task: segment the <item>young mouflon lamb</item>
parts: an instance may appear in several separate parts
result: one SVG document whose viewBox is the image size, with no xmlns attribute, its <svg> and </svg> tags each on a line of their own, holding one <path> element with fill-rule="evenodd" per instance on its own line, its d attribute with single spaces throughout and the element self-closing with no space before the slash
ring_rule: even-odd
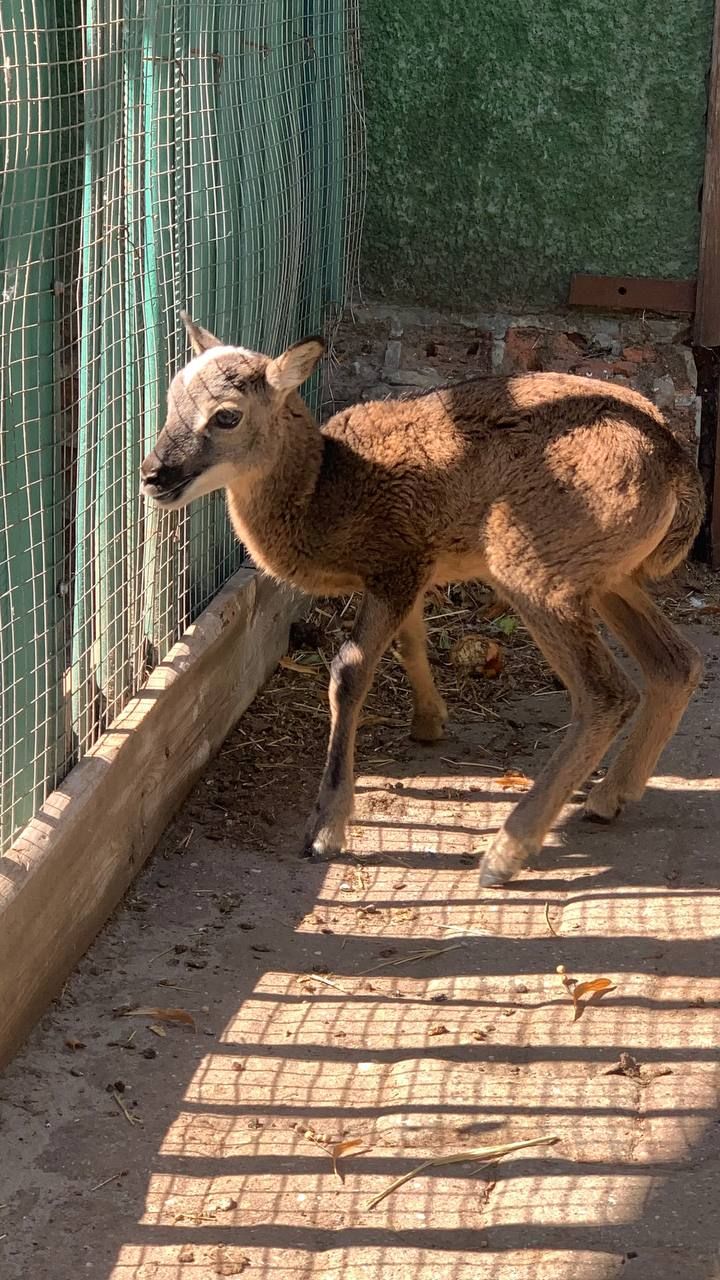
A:
<svg viewBox="0 0 720 1280">
<path fill-rule="evenodd" d="M 628 738 L 585 802 L 588 818 L 613 820 L 627 801 L 640 799 L 661 751 L 676 728 L 702 672 L 699 655 L 662 614 L 647 592 L 646 581 L 666 575 L 684 558 L 699 528 L 704 504 L 700 476 L 650 401 L 628 389 L 580 377 L 548 373 L 476 379 L 398 400 L 355 404 L 319 426 L 297 392 L 323 355 L 323 340 L 310 337 L 275 359 L 221 342 L 183 314 L 194 357 L 170 384 L 166 425 L 142 466 L 143 492 L 165 510 L 176 509 L 213 490 L 225 489 L 233 527 L 257 564 L 274 577 L 318 596 L 363 592 L 353 631 L 332 662 L 330 688 L 331 725 L 326 767 L 306 834 L 308 856 L 330 855 L 342 848 L 353 802 L 355 737 L 360 710 L 380 658 L 395 636 L 414 694 L 413 738 L 430 741 L 442 737 L 447 711 L 433 681 L 426 648 L 422 599 L 431 585 L 482 578 L 519 614 L 572 697 L 572 723 L 555 753 L 495 836 L 480 866 L 483 886 L 507 882 L 537 850 L 563 805 L 597 767 L 623 724 L 638 710 Z M 645 684 L 642 698 L 597 633 L 596 617 L 603 620 L 641 667 Z"/>
</svg>

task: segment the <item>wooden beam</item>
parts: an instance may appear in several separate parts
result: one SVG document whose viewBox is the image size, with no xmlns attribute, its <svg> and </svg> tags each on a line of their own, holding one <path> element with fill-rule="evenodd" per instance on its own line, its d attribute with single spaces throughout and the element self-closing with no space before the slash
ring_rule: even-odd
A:
<svg viewBox="0 0 720 1280">
<path fill-rule="evenodd" d="M 246 568 L 233 577 L 90 752 L 49 798 L 0 863 L 0 1066 L 7 1061 L 59 990 L 153 849 L 165 827 L 211 757 L 286 652 L 289 625 L 298 608 L 298 597 Z"/>
<path fill-rule="evenodd" d="M 603 276 L 577 273 L 571 276 L 569 299 L 569 304 L 585 307 L 596 307 L 606 310 L 630 310 L 649 311 L 665 314 L 692 314 L 695 308 L 696 281 L 639 277 Z"/>
<path fill-rule="evenodd" d="M 720 346 L 720 0 L 716 0 L 706 128 L 706 141 L 699 256 L 697 298 L 694 333 L 694 339 L 697 344 L 708 347 Z"/>
</svg>

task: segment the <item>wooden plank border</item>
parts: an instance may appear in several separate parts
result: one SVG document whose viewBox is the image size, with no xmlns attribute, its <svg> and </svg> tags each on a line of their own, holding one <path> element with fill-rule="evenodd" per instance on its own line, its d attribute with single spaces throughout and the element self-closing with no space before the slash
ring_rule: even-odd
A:
<svg viewBox="0 0 720 1280">
<path fill-rule="evenodd" d="M 205 766 L 286 652 L 290 622 L 302 606 L 298 596 L 245 568 L 230 580 L 96 745 L 59 786 L 0 861 L 0 1066 L 10 1058 L 88 947 L 151 852 L 167 824 Z"/>
<path fill-rule="evenodd" d="M 641 277 L 602 276 L 577 273 L 570 276 L 569 305 L 587 308 L 599 308 L 605 310 L 645 310 L 663 314 L 692 314 L 695 308 L 696 284 L 694 280 L 682 280 Z"/>
</svg>

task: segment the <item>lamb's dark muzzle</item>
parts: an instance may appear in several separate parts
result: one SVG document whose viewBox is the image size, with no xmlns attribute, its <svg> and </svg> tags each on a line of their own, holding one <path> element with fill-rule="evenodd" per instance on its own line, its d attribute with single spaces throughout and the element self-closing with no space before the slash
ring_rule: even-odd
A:
<svg viewBox="0 0 720 1280">
<path fill-rule="evenodd" d="M 159 502 L 166 501 L 174 501 L 178 499 L 194 477 L 183 472 L 182 468 L 164 463 L 154 449 L 144 460 L 141 466 L 142 491 L 144 495 Z"/>
</svg>

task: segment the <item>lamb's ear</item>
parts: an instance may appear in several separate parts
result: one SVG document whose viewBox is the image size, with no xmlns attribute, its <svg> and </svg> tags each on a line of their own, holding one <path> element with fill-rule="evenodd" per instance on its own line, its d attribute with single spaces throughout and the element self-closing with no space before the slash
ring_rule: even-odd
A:
<svg viewBox="0 0 720 1280">
<path fill-rule="evenodd" d="M 207 330 L 193 321 L 187 312 L 181 311 L 180 318 L 183 323 L 190 341 L 194 355 L 198 355 L 212 347 L 221 345 L 220 340 Z"/>
<path fill-rule="evenodd" d="M 287 394 L 296 389 L 310 376 L 325 351 L 325 341 L 320 337 L 311 337 L 298 342 L 286 350 L 281 356 L 271 361 L 266 368 L 266 379 L 269 385 L 283 394 Z"/>
</svg>

